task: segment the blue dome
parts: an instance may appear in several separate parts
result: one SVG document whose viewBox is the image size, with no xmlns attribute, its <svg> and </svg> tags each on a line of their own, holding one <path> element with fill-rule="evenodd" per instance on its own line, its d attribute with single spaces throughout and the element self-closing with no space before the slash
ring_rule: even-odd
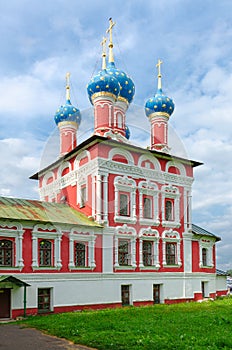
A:
<svg viewBox="0 0 232 350">
<path fill-rule="evenodd" d="M 70 100 L 67 100 L 65 104 L 60 107 L 56 112 L 54 119 L 57 125 L 61 122 L 68 121 L 76 122 L 79 126 L 81 122 L 81 115 L 80 110 L 72 105 Z"/>
<path fill-rule="evenodd" d="M 162 89 L 158 89 L 157 92 L 154 97 L 152 97 L 149 99 L 147 101 L 145 105 L 145 112 L 147 117 L 152 114 L 155 113 L 161 113 L 165 114 L 169 117 L 170 117 L 174 110 L 175 105 L 174 104 L 173 100 L 165 95 L 162 91 Z"/>
<path fill-rule="evenodd" d="M 125 129 L 125 135 L 126 139 L 128 139 L 129 141 L 130 137 L 130 131 L 128 126 L 126 124 Z"/>
<path fill-rule="evenodd" d="M 104 95 L 104 93 L 112 94 L 116 98 L 118 97 L 120 90 L 120 86 L 117 80 L 115 77 L 107 73 L 106 69 L 102 70 L 95 76 L 91 79 L 87 86 L 87 90 L 91 104 L 92 102 L 93 104 L 92 99 L 93 95 L 97 94 L 101 95 L 100 94 Z"/>
<path fill-rule="evenodd" d="M 107 71 L 110 75 L 115 77 L 118 81 L 120 85 L 120 92 L 119 97 L 126 99 L 126 100 L 130 104 L 133 99 L 135 92 L 135 87 L 133 82 L 129 76 L 124 72 L 116 68 L 114 62 L 109 62 L 107 67 Z"/>
</svg>

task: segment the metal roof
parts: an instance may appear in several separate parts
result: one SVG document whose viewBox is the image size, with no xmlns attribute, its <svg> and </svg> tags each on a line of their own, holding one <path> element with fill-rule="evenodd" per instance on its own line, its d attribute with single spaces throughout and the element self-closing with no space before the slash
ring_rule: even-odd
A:
<svg viewBox="0 0 232 350">
<path fill-rule="evenodd" d="M 98 227 L 103 227 L 98 224 L 83 214 L 72 208 L 66 204 L 45 202 L 36 200 L 21 199 L 5 197 L 0 197 L 0 219 L 20 220 L 35 221 L 50 223 L 59 223 L 75 225 L 89 226 Z"/>
<path fill-rule="evenodd" d="M 198 235 L 204 236 L 208 236 L 212 237 L 216 239 L 216 241 L 220 241 L 221 239 L 221 238 L 210 232 L 194 224 L 192 224 L 192 233 Z"/>
<path fill-rule="evenodd" d="M 224 271 L 219 269 L 216 269 L 216 274 L 220 276 L 227 276 L 227 272 Z"/>
<path fill-rule="evenodd" d="M 0 277 L 0 283 L 3 283 L 8 282 L 16 284 L 18 286 L 30 286 L 30 285 L 23 281 L 11 275 L 3 275 L 1 276 Z"/>
</svg>

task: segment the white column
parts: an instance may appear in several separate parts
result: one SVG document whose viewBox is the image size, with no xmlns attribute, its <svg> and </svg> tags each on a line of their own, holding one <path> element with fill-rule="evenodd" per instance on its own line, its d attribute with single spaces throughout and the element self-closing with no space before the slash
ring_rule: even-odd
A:
<svg viewBox="0 0 232 350">
<path fill-rule="evenodd" d="M 104 193 L 103 206 L 103 217 L 104 223 L 108 224 L 108 174 L 107 174 L 103 176 L 103 189 Z"/>
<path fill-rule="evenodd" d="M 188 228 L 191 229 L 192 229 L 192 199 L 191 190 L 189 190 L 188 193 Z"/>
<path fill-rule="evenodd" d="M 34 234 L 32 234 L 32 267 L 38 267 L 38 240 L 36 235 Z"/>
<path fill-rule="evenodd" d="M 163 245 L 162 243 L 163 246 L 163 250 L 162 248 L 163 252 L 163 265 L 166 265 L 166 242 L 167 241 L 163 240 Z"/>
<path fill-rule="evenodd" d="M 92 175 L 92 215 L 95 219 L 96 209 L 96 176 L 94 175 Z"/>
<path fill-rule="evenodd" d="M 96 267 L 95 258 L 94 250 L 95 244 L 95 237 L 91 237 L 91 239 L 88 243 L 89 249 L 89 262 L 88 266 L 92 268 L 95 268 Z"/>
<path fill-rule="evenodd" d="M 159 240 L 155 240 L 153 244 L 153 250 L 154 260 L 154 264 L 156 267 L 160 267 L 159 256 L 158 241 Z"/>
<path fill-rule="evenodd" d="M 140 237 L 139 242 L 139 267 L 144 267 L 143 260 L 143 241 Z"/>
<path fill-rule="evenodd" d="M 177 244 L 177 253 L 178 265 L 181 265 L 180 250 L 180 241 L 178 241 Z"/>
<path fill-rule="evenodd" d="M 132 261 L 131 260 L 132 267 L 136 267 L 136 242 L 135 238 L 131 240 L 131 247 Z"/>
<path fill-rule="evenodd" d="M 69 236 L 69 266 L 68 264 L 69 268 L 74 268 L 75 264 L 74 266 L 74 242 L 73 238 Z"/>
<path fill-rule="evenodd" d="M 101 188 L 101 175 L 99 174 L 97 175 L 96 184 L 96 220 L 97 222 L 101 222 L 102 218 L 101 211 L 102 207 L 101 209 L 102 200 L 101 195 L 102 197 Z"/>
<path fill-rule="evenodd" d="M 59 268 L 63 267 L 62 266 L 61 261 L 61 237 L 59 234 L 55 239 L 55 266 Z"/>
<path fill-rule="evenodd" d="M 114 250 L 115 254 L 115 262 L 114 267 L 118 267 L 119 266 L 118 257 L 118 238 L 116 235 L 115 240 L 115 246 Z"/>
<path fill-rule="evenodd" d="M 16 247 L 16 263 L 18 267 L 22 268 L 24 266 L 22 254 L 22 245 L 23 235 L 24 231 L 20 231 L 19 233 L 18 231 L 18 235 Z"/>
</svg>

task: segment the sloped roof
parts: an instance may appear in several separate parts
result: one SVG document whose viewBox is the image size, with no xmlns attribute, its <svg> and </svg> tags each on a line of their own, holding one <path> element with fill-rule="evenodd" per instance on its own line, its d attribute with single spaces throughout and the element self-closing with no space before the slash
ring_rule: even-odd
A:
<svg viewBox="0 0 232 350">
<path fill-rule="evenodd" d="M 16 284 L 18 286 L 30 286 L 29 284 L 11 275 L 3 275 L 1 276 L 0 277 L 0 283 L 9 282 Z"/>
<path fill-rule="evenodd" d="M 227 276 L 227 272 L 224 271 L 219 269 L 216 269 L 216 274 L 220 276 Z"/>
<path fill-rule="evenodd" d="M 212 237 L 216 239 L 216 241 L 220 241 L 221 239 L 221 238 L 210 232 L 194 224 L 192 224 L 192 233 L 196 235 L 204 236 L 208 236 Z"/>
<path fill-rule="evenodd" d="M 21 199 L 5 197 L 0 197 L 0 219 L 21 220 L 34 221 L 54 223 L 61 223 L 66 224 L 87 226 L 98 227 L 102 227 L 102 226 L 93 221 L 83 214 L 72 208 L 66 204 L 56 203 L 52 203 L 35 200 Z"/>
</svg>

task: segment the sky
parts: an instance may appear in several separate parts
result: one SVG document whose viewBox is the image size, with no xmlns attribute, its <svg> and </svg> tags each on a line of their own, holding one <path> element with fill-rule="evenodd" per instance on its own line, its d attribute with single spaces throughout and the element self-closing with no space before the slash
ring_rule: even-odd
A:
<svg viewBox="0 0 232 350">
<path fill-rule="evenodd" d="M 39 198 L 37 182 L 28 178 L 42 167 L 57 158 L 59 150 L 57 142 L 58 132 L 53 118 L 57 108 L 65 101 L 65 72 L 71 72 L 71 100 L 82 112 L 82 121 L 78 135 L 78 143 L 91 135 L 93 130 L 93 118 L 92 107 L 87 96 L 86 85 L 93 75 L 97 73 L 101 66 L 101 41 L 109 24 L 108 20 L 111 16 L 116 23 L 113 34 L 115 59 L 116 65 L 128 73 L 135 83 L 136 94 L 127 114 L 127 123 L 131 131 L 131 142 L 145 147 L 150 144 L 149 138 L 150 126 L 144 112 L 144 105 L 147 99 L 155 94 L 157 86 L 157 77 L 156 64 L 159 58 L 163 60 L 162 69 L 162 81 L 163 91 L 175 101 L 175 110 L 169 122 L 171 153 L 182 155 L 194 160 L 204 162 L 203 166 L 195 168 L 193 190 L 193 222 L 222 238 L 217 245 L 217 267 L 224 270 L 232 269 L 232 241 L 231 237 L 232 209 L 232 63 L 232 1 L 228 0 L 148 0 L 86 1 L 76 0 L 48 0 L 44 1 L 16 0 L 0 0 L 0 36 L 1 40 L 0 63 L 0 195 L 35 199 Z"/>
</svg>

